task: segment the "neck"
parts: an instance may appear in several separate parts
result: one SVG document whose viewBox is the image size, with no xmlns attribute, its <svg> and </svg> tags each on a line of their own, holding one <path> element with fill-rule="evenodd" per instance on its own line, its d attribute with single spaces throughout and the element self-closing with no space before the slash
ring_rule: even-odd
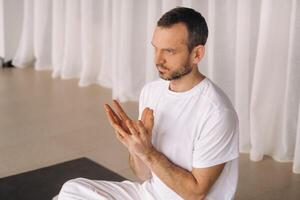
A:
<svg viewBox="0 0 300 200">
<path fill-rule="evenodd" d="M 199 72 L 197 65 L 196 64 L 193 68 L 192 72 L 178 79 L 170 81 L 169 89 L 172 91 L 177 92 L 183 92 L 187 91 L 191 89 L 196 85 L 202 81 L 205 77 L 204 75 Z"/>
</svg>

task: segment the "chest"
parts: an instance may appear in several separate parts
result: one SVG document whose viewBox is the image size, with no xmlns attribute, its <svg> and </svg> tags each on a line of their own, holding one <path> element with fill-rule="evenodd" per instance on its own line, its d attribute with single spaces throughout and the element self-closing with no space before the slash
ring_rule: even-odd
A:
<svg viewBox="0 0 300 200">
<path fill-rule="evenodd" d="M 192 154 L 194 145 L 193 145 L 195 137 L 196 137 L 199 125 L 199 117 L 201 114 L 199 108 L 196 104 L 195 100 L 177 101 L 174 100 L 174 102 L 162 102 L 156 105 L 154 109 L 154 124 L 152 141 L 157 150 L 158 150 L 168 157 L 172 162 L 182 167 L 191 170 Z"/>
</svg>

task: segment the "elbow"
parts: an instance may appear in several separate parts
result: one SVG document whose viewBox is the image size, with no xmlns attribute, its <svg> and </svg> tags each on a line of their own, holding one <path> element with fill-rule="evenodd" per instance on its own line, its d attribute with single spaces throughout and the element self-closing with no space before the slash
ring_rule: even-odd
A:
<svg viewBox="0 0 300 200">
<path fill-rule="evenodd" d="M 195 187 L 190 191 L 190 197 L 186 199 L 193 200 L 204 200 L 207 195 L 207 191 L 203 190 L 203 188 Z"/>
<path fill-rule="evenodd" d="M 204 200 L 206 196 L 205 194 L 201 194 L 197 193 L 197 195 L 195 192 L 194 194 L 190 196 L 191 197 L 187 199 L 192 200 Z"/>
</svg>

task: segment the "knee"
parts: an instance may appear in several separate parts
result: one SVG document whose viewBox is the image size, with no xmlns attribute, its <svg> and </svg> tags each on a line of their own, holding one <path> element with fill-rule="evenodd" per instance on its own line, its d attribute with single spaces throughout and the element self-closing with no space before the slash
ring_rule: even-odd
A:
<svg viewBox="0 0 300 200">
<path fill-rule="evenodd" d="M 80 196 L 80 192 L 82 188 L 84 185 L 83 183 L 85 179 L 83 178 L 75 178 L 77 179 L 72 179 L 64 183 L 60 191 L 58 196 L 58 200 L 62 200 L 67 199 L 71 197 L 78 197 Z"/>
<path fill-rule="evenodd" d="M 61 190 L 64 191 L 70 191 L 68 190 L 74 191 L 75 189 L 75 191 L 79 189 L 82 185 L 82 183 L 84 180 L 84 178 L 75 178 L 77 179 L 72 179 L 64 183 Z"/>
</svg>

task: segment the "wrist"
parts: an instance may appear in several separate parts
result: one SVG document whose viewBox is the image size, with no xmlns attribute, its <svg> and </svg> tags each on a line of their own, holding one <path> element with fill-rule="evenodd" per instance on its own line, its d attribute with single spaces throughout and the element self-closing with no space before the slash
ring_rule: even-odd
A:
<svg viewBox="0 0 300 200">
<path fill-rule="evenodd" d="M 157 155 L 157 150 L 153 147 L 152 147 L 140 157 L 143 162 L 149 167 L 150 167 L 150 165 L 154 162 L 155 158 L 156 153 Z"/>
</svg>

